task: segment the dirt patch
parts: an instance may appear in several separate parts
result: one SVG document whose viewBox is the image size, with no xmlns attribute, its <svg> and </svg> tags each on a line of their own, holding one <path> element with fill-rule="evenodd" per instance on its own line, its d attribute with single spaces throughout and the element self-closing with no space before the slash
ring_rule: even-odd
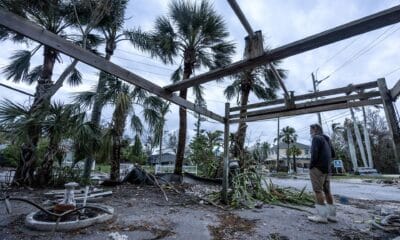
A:
<svg viewBox="0 0 400 240">
<path fill-rule="evenodd" d="M 114 223 L 116 224 L 109 224 L 101 228 L 100 230 L 110 232 L 108 231 L 117 232 L 132 232 L 136 231 L 149 232 L 151 233 L 156 237 L 148 239 L 149 240 L 163 239 L 163 238 L 175 235 L 176 233 L 171 230 L 173 229 L 169 226 L 166 226 L 166 224 L 152 223 L 143 221 L 144 222 L 136 222 L 130 225 L 120 224 Z M 155 224 L 159 225 L 158 226 L 154 226 Z"/>
<path fill-rule="evenodd" d="M 268 240 L 291 240 L 286 236 L 282 235 L 278 233 L 273 233 L 269 235 L 267 239 Z"/>
<path fill-rule="evenodd" d="M 242 218 L 236 215 L 229 213 L 231 214 L 222 214 L 218 215 L 220 223 L 218 226 L 208 226 L 209 229 L 214 240 L 233 239 L 248 239 L 248 235 L 251 235 L 252 231 L 256 226 L 257 220 L 251 220 Z"/>
</svg>

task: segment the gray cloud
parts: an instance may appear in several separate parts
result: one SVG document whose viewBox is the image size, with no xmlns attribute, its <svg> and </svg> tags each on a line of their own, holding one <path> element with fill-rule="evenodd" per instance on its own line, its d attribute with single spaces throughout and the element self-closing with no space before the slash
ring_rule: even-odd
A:
<svg viewBox="0 0 400 240">
<path fill-rule="evenodd" d="M 298 94 L 305 93 L 312 89 L 310 74 L 318 68 L 318 77 L 331 76 L 319 86 L 321 90 L 345 86 L 351 83 L 358 83 L 375 80 L 380 77 L 386 77 L 389 87 L 393 86 L 400 77 L 400 71 L 390 72 L 400 67 L 399 61 L 400 57 L 399 47 L 400 25 L 382 29 L 310 51 L 284 60 L 281 66 L 289 71 L 289 77 L 286 82 L 288 88 Z M 388 0 L 379 1 L 371 0 L 355 0 L 351 1 L 341 0 L 334 1 L 312 0 L 301 1 L 257 0 L 248 1 L 240 0 L 238 2 L 254 29 L 262 31 L 266 39 L 266 46 L 277 47 L 324 30 L 393 6 L 400 1 Z M 170 74 L 178 65 L 166 66 L 135 49 L 127 42 L 123 42 L 115 53 L 112 61 L 155 83 L 163 86 L 170 83 L 169 78 Z M 139 27 L 147 31 L 152 29 L 155 18 L 167 12 L 168 1 L 162 0 L 150 0 L 146 1 L 130 0 L 126 17 L 128 18 L 125 28 L 130 29 Z M 217 11 L 223 15 L 231 34 L 230 38 L 237 44 L 237 52 L 234 59 L 239 61 L 242 57 L 244 38 L 246 34 L 233 12 L 226 1 L 214 1 L 214 5 Z M 225 98 L 223 94 L 224 87 L 232 80 L 227 77 L 223 83 L 213 82 L 205 84 L 206 90 L 207 107 L 211 110 L 223 115 Z M 57 94 L 55 99 L 60 99 L 66 102 L 70 101 L 71 93 L 90 89 L 96 83 L 98 70 L 80 63 L 79 68 L 84 74 L 84 84 L 78 87 L 72 88 L 65 85 Z M 249 123 L 249 141 L 253 142 L 259 138 L 266 141 L 272 142 L 276 135 L 276 120 Z M 288 125 L 295 127 L 299 135 L 299 141 L 308 143 L 308 125 L 317 121 L 315 114 L 282 119 L 281 127 Z M 15 45 L 9 42 L 1 42 L 2 49 L 6 49 L 0 57 L 0 66 L 6 64 L 13 50 L 26 48 L 25 45 Z M 342 121 L 346 114 L 345 110 L 323 113 L 323 119 L 326 130 L 333 121 Z M 178 129 L 178 108 L 174 106 L 168 116 L 167 129 L 172 131 Z M 23 103 L 28 98 L 1 88 L 0 93 L 0 98 L 6 98 Z M 14 84 L 5 81 L 2 74 L 0 82 L 9 84 L 30 92 L 34 91 L 34 86 L 28 86 L 24 84 Z M 63 64 L 57 64 L 55 77 L 60 73 L 69 61 L 69 57 L 63 57 Z M 222 124 L 206 122 L 203 127 L 211 130 L 222 129 Z M 189 135 L 193 135 L 192 130 L 195 119 L 189 113 L 188 130 Z M 109 119 L 113 110 L 109 108 L 104 111 L 104 120 Z M 369 50 L 355 59 L 354 54 L 363 50 Z M 40 56 L 38 56 L 32 65 L 40 64 Z M 254 97 L 250 97 L 250 102 L 254 103 L 259 101 Z M 333 72 L 345 62 L 349 62 L 340 69 Z M 232 125 L 231 130 L 236 131 L 236 125 Z M 231 105 L 236 105 L 235 101 L 231 101 Z M 382 38 L 378 37 L 386 31 Z M 345 46 L 349 46 L 339 53 Z M 334 56 L 329 62 L 325 62 Z"/>
</svg>

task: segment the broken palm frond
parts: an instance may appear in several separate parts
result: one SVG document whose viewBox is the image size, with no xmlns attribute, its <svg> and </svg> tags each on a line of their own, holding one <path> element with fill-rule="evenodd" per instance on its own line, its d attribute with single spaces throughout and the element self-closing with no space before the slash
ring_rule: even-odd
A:
<svg viewBox="0 0 400 240">
<path fill-rule="evenodd" d="M 261 174 L 254 170 L 244 170 L 243 172 L 233 176 L 232 180 L 231 189 L 228 195 L 230 205 L 235 208 L 242 207 L 253 208 L 260 202 L 282 206 L 289 206 L 286 204 L 309 206 L 307 207 L 313 206 L 314 202 L 312 195 L 306 193 L 304 188 L 300 191 L 289 188 L 282 188 L 275 185 L 271 182 L 267 183 L 265 179 Z M 220 199 L 220 193 L 216 193 L 211 196 L 214 202 L 218 199 Z"/>
</svg>

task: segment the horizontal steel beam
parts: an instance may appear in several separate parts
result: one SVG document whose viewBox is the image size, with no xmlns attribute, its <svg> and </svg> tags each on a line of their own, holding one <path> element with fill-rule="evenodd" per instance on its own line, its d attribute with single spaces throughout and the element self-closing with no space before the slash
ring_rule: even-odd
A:
<svg viewBox="0 0 400 240">
<path fill-rule="evenodd" d="M 62 38 L 25 19 L 10 12 L 0 9 L 0 24 L 35 41 L 51 47 L 69 56 L 98 69 L 111 74 L 125 81 L 141 88 L 160 97 L 172 102 L 180 106 L 194 111 L 217 121 L 221 122 L 225 121 L 223 117 L 204 108 L 198 106 L 174 94 L 172 94 L 161 87 L 113 63 Z"/>
<path fill-rule="evenodd" d="M 172 92 L 187 88 L 231 75 L 252 68 L 277 60 L 283 59 L 292 56 L 330 44 L 339 41 L 361 34 L 400 22 L 400 5 L 388 9 L 368 16 L 339 26 L 294 42 L 282 46 L 267 52 L 260 56 L 253 58 L 239 61 L 218 69 L 187 79 L 178 82 L 164 87 L 167 90 Z"/>
</svg>

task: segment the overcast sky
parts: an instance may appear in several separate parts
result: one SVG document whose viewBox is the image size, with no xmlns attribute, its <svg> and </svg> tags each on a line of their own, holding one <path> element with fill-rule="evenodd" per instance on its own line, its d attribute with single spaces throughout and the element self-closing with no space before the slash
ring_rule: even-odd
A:
<svg viewBox="0 0 400 240">
<path fill-rule="evenodd" d="M 306 93 L 312 90 L 311 72 L 316 72 L 319 80 L 329 76 L 318 88 L 322 90 L 371 81 L 382 77 L 386 78 L 388 86 L 392 87 L 400 77 L 400 23 L 361 35 L 298 55 L 283 60 L 281 67 L 288 70 L 289 75 L 285 82 L 288 90 L 295 91 L 295 95 Z M 286 44 L 348 22 L 400 4 L 400 0 L 338 0 L 334 1 L 320 0 L 250 0 L 237 0 L 254 30 L 261 30 L 265 38 L 266 45 L 273 48 Z M 137 74 L 162 86 L 169 84 L 170 75 L 177 65 L 164 65 L 159 61 L 133 48 L 128 42 L 120 44 L 111 61 Z M 130 0 L 126 16 L 126 29 L 139 27 L 143 30 L 151 30 L 156 17 L 167 13 L 168 0 Z M 214 6 L 217 12 L 221 14 L 225 20 L 230 33 L 230 39 L 236 43 L 237 51 L 233 61 L 241 60 L 243 52 L 245 32 L 226 0 L 214 0 Z M 96 83 L 98 70 L 79 63 L 79 69 L 83 72 L 84 82 L 81 86 L 72 88 L 65 85 L 53 98 L 67 103 L 71 101 L 71 94 L 81 91 L 88 90 Z M 225 98 L 223 94 L 224 87 L 232 80 L 227 78 L 222 84 L 213 82 L 204 84 L 208 109 L 223 115 Z M 248 129 L 248 142 L 253 143 L 258 139 L 272 143 L 276 135 L 277 120 L 259 121 L 261 122 L 250 123 Z M 308 125 L 317 121 L 316 113 L 281 119 L 281 127 L 290 126 L 295 128 L 299 136 L 299 142 L 309 143 Z M 322 114 L 323 127 L 328 130 L 333 122 L 343 122 L 344 118 L 349 116 L 349 110 L 330 111 Z M 17 49 L 31 49 L 25 45 L 16 45 L 10 42 L 1 42 L 0 66 L 7 64 L 9 56 Z M 9 99 L 23 103 L 27 103 L 31 100 L 23 95 L 0 87 L 0 99 Z M 174 105 L 167 116 L 168 120 L 166 130 L 173 131 L 178 129 L 178 108 Z M 0 82 L 33 93 L 35 86 L 30 86 L 23 84 L 15 84 L 5 79 L 4 75 L 0 74 Z M 211 121 L 203 123 L 203 128 L 210 130 L 223 129 L 222 124 Z M 194 126 L 194 118 L 189 113 L 188 134 L 192 137 Z M 103 121 L 107 122 L 111 119 L 112 108 L 107 108 L 104 112 Z M 55 71 L 55 78 L 62 72 L 65 65 L 57 64 Z M 33 62 L 32 67 L 40 64 L 41 56 L 37 56 Z M 250 103 L 260 102 L 254 97 L 250 97 Z M 68 57 L 63 56 L 63 62 L 67 63 L 71 61 Z M 231 125 L 231 131 L 236 131 L 237 125 Z M 235 101 L 231 101 L 231 105 L 236 105 Z M 191 94 L 188 99 L 193 100 Z"/>
</svg>

